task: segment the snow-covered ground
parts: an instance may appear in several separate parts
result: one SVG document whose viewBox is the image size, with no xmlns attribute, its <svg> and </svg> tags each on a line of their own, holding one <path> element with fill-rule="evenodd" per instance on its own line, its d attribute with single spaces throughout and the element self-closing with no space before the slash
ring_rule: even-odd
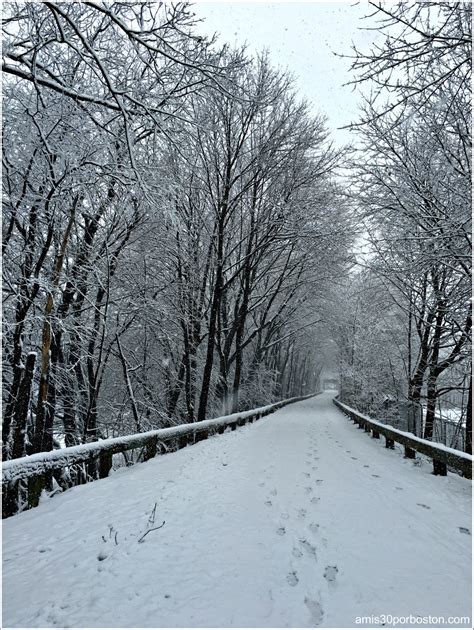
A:
<svg viewBox="0 0 474 630">
<path fill-rule="evenodd" d="M 469 616 L 471 612 L 471 482 L 452 474 L 444 478 L 431 476 L 431 463 L 418 466 L 402 457 L 401 451 L 388 451 L 347 420 L 331 403 L 331 394 L 327 394 L 286 407 L 256 423 L 131 468 L 118 470 L 110 478 L 72 489 L 41 504 L 38 508 L 3 521 L 3 627 L 276 627 L 356 627 L 356 618 L 371 615 Z M 156 527 L 165 524 L 138 541 L 150 527 Z M 156 502 L 154 524 L 148 523 Z"/>
</svg>

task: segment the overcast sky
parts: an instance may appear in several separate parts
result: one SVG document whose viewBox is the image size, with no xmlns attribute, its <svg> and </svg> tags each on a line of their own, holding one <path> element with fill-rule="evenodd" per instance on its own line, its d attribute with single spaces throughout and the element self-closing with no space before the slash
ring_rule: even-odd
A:
<svg viewBox="0 0 474 630">
<path fill-rule="evenodd" d="M 310 102 L 315 111 L 323 113 L 328 117 L 328 125 L 336 142 L 341 145 L 350 140 L 350 134 L 346 131 L 338 131 L 337 128 L 348 124 L 357 117 L 358 97 L 350 86 L 342 87 L 351 77 L 349 72 L 350 60 L 337 57 L 334 53 L 350 54 L 352 42 L 367 49 L 374 36 L 373 32 L 360 29 L 367 22 L 360 19 L 370 11 L 365 1 L 358 3 L 348 2 L 196 2 L 193 9 L 197 17 L 205 20 L 198 29 L 208 33 L 220 32 L 223 41 L 240 45 L 247 43 L 249 52 L 258 52 L 267 47 L 274 65 L 289 69 L 294 76 L 299 93 Z"/>
</svg>

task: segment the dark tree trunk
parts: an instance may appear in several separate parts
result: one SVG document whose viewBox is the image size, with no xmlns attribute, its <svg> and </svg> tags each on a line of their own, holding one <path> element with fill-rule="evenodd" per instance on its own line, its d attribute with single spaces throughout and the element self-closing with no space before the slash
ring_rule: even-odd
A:
<svg viewBox="0 0 474 630">
<path fill-rule="evenodd" d="M 183 388 L 183 384 L 185 375 L 185 365 L 186 357 L 184 354 L 180 363 L 177 376 L 176 381 L 170 392 L 169 392 L 167 404 L 167 413 L 171 418 L 175 413 L 181 392 Z"/>
<path fill-rule="evenodd" d="M 217 316 L 220 300 L 222 268 L 216 271 L 216 284 L 214 290 L 214 294 L 210 314 L 207 350 L 203 374 L 197 419 L 200 421 L 206 418 L 208 400 L 210 393 L 210 387 L 216 341 L 217 321 Z"/>
<path fill-rule="evenodd" d="M 469 378 L 469 385 L 467 406 L 466 417 L 466 440 L 465 451 L 470 454 L 472 454 L 472 372 Z"/>
<path fill-rule="evenodd" d="M 242 374 L 244 348 L 243 343 L 245 330 L 245 326 L 248 313 L 248 308 L 250 292 L 250 269 L 246 266 L 245 271 L 243 295 L 242 304 L 239 310 L 235 339 L 235 367 L 233 384 L 232 389 L 232 397 L 231 412 L 236 412 L 239 407 L 239 392 Z M 249 252 L 247 252 L 247 259 L 249 256 Z"/>
<path fill-rule="evenodd" d="M 436 390 L 436 380 L 430 375 L 428 379 L 427 392 L 427 403 L 425 420 L 424 433 L 423 435 L 424 439 L 431 440 L 433 436 L 435 417 L 437 395 Z"/>
<path fill-rule="evenodd" d="M 14 416 L 12 436 L 12 447 L 11 454 L 12 458 L 18 458 L 23 456 L 25 451 L 25 441 L 27 425 L 28 413 L 30 407 L 31 387 L 33 378 L 36 359 L 36 353 L 29 353 L 27 357 L 22 380 L 18 390 L 18 393 Z"/>
<path fill-rule="evenodd" d="M 208 399 L 209 400 L 211 379 L 216 342 L 216 338 L 218 318 L 222 294 L 223 272 L 224 224 L 223 212 L 219 220 L 219 225 L 217 233 L 217 260 L 213 295 L 209 317 L 208 342 L 200 395 L 197 419 L 199 421 L 206 419 Z"/>
</svg>

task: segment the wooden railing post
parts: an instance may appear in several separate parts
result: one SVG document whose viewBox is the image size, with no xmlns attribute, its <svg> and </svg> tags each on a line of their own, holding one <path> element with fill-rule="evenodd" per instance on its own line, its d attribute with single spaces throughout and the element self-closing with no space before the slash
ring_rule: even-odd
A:
<svg viewBox="0 0 474 630">
<path fill-rule="evenodd" d="M 433 473 L 434 475 L 445 476 L 447 475 L 447 467 L 445 463 L 435 459 L 433 459 Z"/>
<path fill-rule="evenodd" d="M 147 461 L 155 457 L 157 453 L 157 447 L 158 439 L 156 438 L 151 438 L 148 442 L 145 449 L 144 460 L 145 461 Z"/>
<path fill-rule="evenodd" d="M 374 429 L 372 431 L 372 437 L 375 439 L 380 439 L 380 433 Z"/>
<path fill-rule="evenodd" d="M 46 484 L 46 480 L 44 475 L 39 475 L 28 478 L 28 507 L 31 508 L 38 506 L 41 494 Z"/>
<path fill-rule="evenodd" d="M 108 477 L 110 471 L 112 467 L 112 454 L 107 452 L 103 452 L 99 457 L 99 464 L 98 468 L 99 472 L 99 478 L 102 479 Z"/>
<path fill-rule="evenodd" d="M 195 442 L 198 442 L 207 439 L 209 434 L 209 430 L 207 428 L 206 430 L 200 431 L 195 434 Z"/>
<path fill-rule="evenodd" d="M 4 519 L 16 513 L 18 509 L 18 501 L 19 481 L 12 482 L 3 484 L 2 493 L 2 513 Z"/>
<path fill-rule="evenodd" d="M 404 456 L 405 458 L 414 459 L 416 458 L 416 451 L 412 449 L 407 446 L 405 446 L 404 449 Z"/>
<path fill-rule="evenodd" d="M 86 463 L 86 464 L 85 468 L 87 477 L 86 478 L 86 482 L 88 482 L 90 478 L 91 479 L 93 480 L 98 478 L 98 468 L 97 457 L 95 457 L 91 456 L 89 460 Z"/>
<path fill-rule="evenodd" d="M 387 436 L 385 439 L 385 447 L 389 449 L 393 449 L 395 448 L 395 444 L 393 439 L 389 439 Z"/>
</svg>

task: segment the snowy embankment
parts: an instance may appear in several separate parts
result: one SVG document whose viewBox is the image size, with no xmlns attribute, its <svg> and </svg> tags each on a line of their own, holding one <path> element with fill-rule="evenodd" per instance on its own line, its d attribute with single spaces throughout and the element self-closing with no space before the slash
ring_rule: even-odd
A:
<svg viewBox="0 0 474 630">
<path fill-rule="evenodd" d="M 4 520 L 4 626 L 145 627 L 274 627 L 355 626 L 357 617 L 385 614 L 400 615 L 469 616 L 471 612 L 471 550 L 470 481 L 449 473 L 447 477 L 431 476 L 429 464 L 418 466 L 360 432 L 332 404 L 330 395 L 326 395 L 291 405 L 256 423 L 128 469 L 121 469 L 106 479 L 72 489 L 41 504 L 38 508 Z"/>
</svg>

